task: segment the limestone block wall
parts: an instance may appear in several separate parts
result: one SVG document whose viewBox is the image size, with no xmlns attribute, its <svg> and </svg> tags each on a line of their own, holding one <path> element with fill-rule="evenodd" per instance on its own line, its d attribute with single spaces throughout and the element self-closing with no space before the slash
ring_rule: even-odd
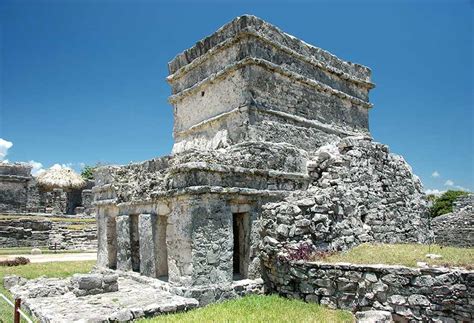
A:
<svg viewBox="0 0 474 323">
<path fill-rule="evenodd" d="M 322 304 L 335 308 L 347 309 L 354 312 L 373 309 L 389 311 L 396 322 L 417 321 L 467 322 L 473 320 L 474 306 L 472 302 L 472 296 L 474 292 L 474 270 L 454 270 L 442 268 L 434 268 L 418 269 L 399 266 L 334 264 L 277 261 L 273 259 L 268 259 L 264 262 L 265 272 L 265 284 L 268 290 L 279 293 L 284 296 Z"/>
</svg>

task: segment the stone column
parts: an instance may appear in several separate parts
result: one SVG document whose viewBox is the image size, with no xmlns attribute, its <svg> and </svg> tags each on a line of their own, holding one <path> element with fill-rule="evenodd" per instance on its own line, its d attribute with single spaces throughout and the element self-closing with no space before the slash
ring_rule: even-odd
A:
<svg viewBox="0 0 474 323">
<path fill-rule="evenodd" d="M 140 264 L 140 274 L 151 277 L 157 277 L 156 266 L 157 261 L 156 256 L 156 247 L 155 234 L 156 228 L 157 216 L 153 214 L 139 214 L 139 232 Z"/>
<path fill-rule="evenodd" d="M 131 251 L 130 232 L 130 217 L 127 215 L 121 215 L 117 217 L 116 227 L 117 231 L 117 269 L 124 271 L 131 271 L 132 269 Z"/>
<path fill-rule="evenodd" d="M 96 217 L 98 234 L 97 233 L 98 241 L 97 262 L 97 266 L 101 267 L 116 268 L 117 248 L 117 232 L 115 224 L 117 213 L 118 215 L 118 208 L 109 205 L 107 206 L 101 206 L 97 208 L 97 213 Z"/>
</svg>

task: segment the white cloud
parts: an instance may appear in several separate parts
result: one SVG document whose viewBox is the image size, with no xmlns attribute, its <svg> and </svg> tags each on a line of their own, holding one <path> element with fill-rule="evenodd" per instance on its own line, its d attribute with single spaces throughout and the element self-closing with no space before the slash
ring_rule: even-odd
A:
<svg viewBox="0 0 474 323">
<path fill-rule="evenodd" d="M 426 189 L 425 192 L 427 195 L 433 195 L 438 196 L 442 195 L 442 194 L 447 191 L 445 191 L 436 189 Z"/>
<path fill-rule="evenodd" d="M 459 190 L 466 191 L 470 191 L 470 190 L 462 186 L 458 185 L 455 184 L 453 180 L 448 179 L 447 181 L 446 179 L 445 186 L 448 186 Z"/>
<path fill-rule="evenodd" d="M 452 180 L 448 179 L 448 181 L 447 179 L 444 185 L 447 186 L 454 186 L 454 182 Z"/>
<path fill-rule="evenodd" d="M 46 170 L 43 168 L 43 164 L 39 162 L 33 161 L 35 160 L 30 160 L 28 163 L 32 168 L 31 172 L 33 176 L 39 175 L 40 174 Z"/>
<path fill-rule="evenodd" d="M 13 143 L 8 141 L 1 138 L 0 139 L 0 161 L 3 161 L 5 158 L 7 154 L 9 149 L 13 146 Z"/>
<path fill-rule="evenodd" d="M 434 178 L 440 177 L 440 173 L 439 172 L 435 170 L 432 174 L 431 176 Z"/>
</svg>

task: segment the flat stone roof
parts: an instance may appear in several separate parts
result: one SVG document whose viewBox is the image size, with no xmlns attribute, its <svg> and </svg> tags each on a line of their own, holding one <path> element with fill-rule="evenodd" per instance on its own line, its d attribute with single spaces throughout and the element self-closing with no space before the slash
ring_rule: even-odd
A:
<svg viewBox="0 0 474 323">
<path fill-rule="evenodd" d="M 282 31 L 276 27 L 255 16 L 249 15 L 244 15 L 236 18 L 222 27 L 214 33 L 197 42 L 195 45 L 179 54 L 172 60 L 168 64 L 170 74 L 174 74 L 179 70 L 205 54 L 213 48 L 226 41 L 232 38 L 238 37 L 245 33 L 251 33 L 272 42 L 289 49 L 293 51 L 297 54 L 309 57 L 319 62 L 336 73 L 342 73 L 347 74 L 351 77 L 360 81 L 370 83 L 371 71 L 368 67 L 358 64 L 342 60 L 329 52 L 320 48 L 311 45 L 297 38 Z"/>
</svg>

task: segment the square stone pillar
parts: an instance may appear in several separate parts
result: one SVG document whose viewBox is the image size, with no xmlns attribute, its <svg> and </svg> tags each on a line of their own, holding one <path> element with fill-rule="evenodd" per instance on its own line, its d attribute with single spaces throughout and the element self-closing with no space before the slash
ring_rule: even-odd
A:
<svg viewBox="0 0 474 323">
<path fill-rule="evenodd" d="M 130 230 L 130 217 L 127 215 L 121 215 L 117 217 L 116 225 L 117 233 L 117 269 L 124 271 L 131 271 L 132 269 L 131 251 Z"/>
<path fill-rule="evenodd" d="M 157 261 L 156 256 L 157 253 L 156 246 L 155 234 L 156 230 L 157 216 L 153 214 L 140 214 L 138 222 L 139 230 L 139 237 L 140 259 L 140 274 L 151 277 L 157 277 L 156 265 Z"/>
<path fill-rule="evenodd" d="M 97 208 L 97 216 L 96 214 L 98 237 L 97 264 L 98 267 L 103 267 L 115 269 L 117 261 L 117 240 L 116 217 L 118 213 L 118 208 L 111 206 L 102 206 Z"/>
</svg>

